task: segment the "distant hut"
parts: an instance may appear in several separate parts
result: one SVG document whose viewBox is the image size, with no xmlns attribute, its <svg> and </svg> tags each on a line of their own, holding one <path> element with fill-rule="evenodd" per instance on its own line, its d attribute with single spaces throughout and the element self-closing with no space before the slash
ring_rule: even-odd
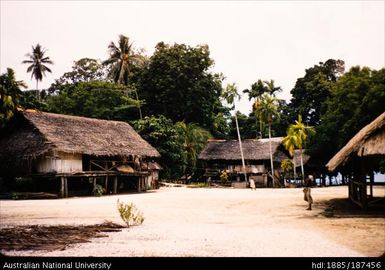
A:
<svg viewBox="0 0 385 270">
<path fill-rule="evenodd" d="M 351 200 L 363 207 L 366 208 L 368 204 L 367 185 L 370 187 L 370 194 L 369 198 L 373 196 L 373 185 L 381 183 L 374 183 L 373 179 L 368 183 L 366 179 L 366 175 L 371 168 L 370 167 L 371 161 L 375 158 L 385 156 L 385 111 L 373 121 L 358 132 L 326 165 L 329 171 L 333 172 L 347 165 L 352 165 L 353 170 L 353 179 L 350 180 L 349 185 L 349 196 Z"/>
<path fill-rule="evenodd" d="M 199 159 L 203 161 L 205 172 L 204 176 L 212 181 L 220 181 L 220 175 L 222 172 L 226 172 L 233 183 L 233 186 L 242 186 L 242 184 L 238 184 L 238 182 L 243 182 L 244 188 L 246 182 L 244 178 L 244 173 L 241 160 L 241 155 L 238 140 L 209 140 L 207 144 L 200 154 Z M 242 141 L 243 154 L 244 154 L 246 174 L 247 178 L 252 179 L 255 181 L 257 187 L 269 187 L 274 185 L 269 174 L 271 170 L 270 166 L 269 139 L 248 139 Z M 279 178 L 279 173 L 281 170 L 280 164 L 282 160 L 288 158 L 281 146 L 282 137 L 272 138 L 272 146 L 274 169 L 276 178 Z"/>
<path fill-rule="evenodd" d="M 7 179 L 18 177 L 28 177 L 38 180 L 35 185 L 47 185 L 58 186 L 62 197 L 68 196 L 68 186 L 75 195 L 77 189 L 91 184 L 92 189 L 98 185 L 102 186 L 106 193 L 115 193 L 133 188 L 138 191 L 146 190 L 148 178 L 152 173 L 152 162 L 160 156 L 157 150 L 139 136 L 130 125 L 124 122 L 103 120 L 74 116 L 49 113 L 29 110 L 17 112 L 13 118 L 5 128 L 0 131 L 0 177 Z"/>
</svg>

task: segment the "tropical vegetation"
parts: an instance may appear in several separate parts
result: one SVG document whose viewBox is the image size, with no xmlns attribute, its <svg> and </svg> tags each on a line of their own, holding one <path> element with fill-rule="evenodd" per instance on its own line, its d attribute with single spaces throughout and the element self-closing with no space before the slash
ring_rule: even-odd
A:
<svg viewBox="0 0 385 270">
<path fill-rule="evenodd" d="M 27 71 L 36 82 L 36 89 L 22 90 L 26 85 L 17 79 L 12 69 L 0 75 L 0 125 L 4 126 L 19 107 L 37 109 L 52 112 L 123 121 L 130 123 L 139 133 L 146 140 L 160 152 L 161 178 L 176 179 L 183 177 L 188 181 L 199 180 L 202 173 L 198 155 L 208 138 L 235 139 L 285 137 L 283 144 L 292 158 L 295 148 L 312 156 L 312 163 L 318 164 L 314 172 L 323 179 L 328 173 L 324 165 L 354 134 L 384 111 L 385 97 L 385 69 L 374 70 L 367 67 L 356 66 L 345 72 L 345 62 L 339 59 L 329 59 L 304 69 L 304 76 L 298 78 L 291 92 L 291 101 L 279 100 L 276 95 L 283 89 L 275 85 L 275 81 L 259 79 L 251 83 L 249 88 L 242 91 L 253 103 L 247 116 L 235 109 L 235 102 L 240 95 L 235 83 L 224 85 L 225 75 L 211 71 L 214 64 L 208 45 L 191 46 L 184 44 L 158 42 L 152 55 L 145 55 L 144 50 L 134 48 L 133 41 L 126 36 L 120 35 L 116 43 L 112 42 L 106 47 L 109 56 L 103 60 L 85 57 L 75 60 L 72 68 L 54 81 L 47 89 L 39 90 L 38 86 L 47 72 L 51 72 L 52 61 L 40 44 L 35 45 L 22 63 L 28 64 Z M 376 171 L 384 169 L 384 160 L 378 160 L 372 169 Z M 274 165 L 271 161 L 271 172 L 274 176 Z M 284 168 L 291 168 L 287 160 Z M 301 165 L 302 177 L 306 173 Z M 295 176 L 295 163 L 292 167 Z"/>
</svg>

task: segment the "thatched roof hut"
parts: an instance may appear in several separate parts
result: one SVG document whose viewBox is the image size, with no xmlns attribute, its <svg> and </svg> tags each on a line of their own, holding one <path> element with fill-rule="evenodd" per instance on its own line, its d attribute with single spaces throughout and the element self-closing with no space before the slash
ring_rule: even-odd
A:
<svg viewBox="0 0 385 270">
<path fill-rule="evenodd" d="M 241 160 L 241 155 L 238 140 L 210 140 L 200 154 L 199 159 L 207 161 L 221 160 L 224 161 L 236 161 Z M 262 160 L 270 160 L 269 143 L 269 139 L 248 139 L 242 141 L 242 145 L 244 157 L 245 160 L 253 161 Z M 272 139 L 272 144 L 273 160 L 279 162 L 288 157 L 281 151 L 277 151 L 279 148 L 283 137 L 276 137 Z"/>
<path fill-rule="evenodd" d="M 326 166 L 330 171 L 334 171 L 340 166 L 344 165 L 351 160 L 352 157 L 356 156 L 360 157 L 380 155 L 385 155 L 385 111 L 373 121 L 358 132 L 337 154 L 328 162 Z"/>
<path fill-rule="evenodd" d="M 22 160 L 31 160 L 53 151 L 71 154 L 89 155 L 98 157 L 103 156 L 111 157 L 116 156 L 122 157 L 131 155 L 149 157 L 159 157 L 159 152 L 143 139 L 140 136 L 130 125 L 124 122 L 103 120 L 35 111 L 21 111 L 16 113 L 13 119 L 6 128 L 0 131 L 0 163 L 5 167 L 14 165 Z"/>
</svg>

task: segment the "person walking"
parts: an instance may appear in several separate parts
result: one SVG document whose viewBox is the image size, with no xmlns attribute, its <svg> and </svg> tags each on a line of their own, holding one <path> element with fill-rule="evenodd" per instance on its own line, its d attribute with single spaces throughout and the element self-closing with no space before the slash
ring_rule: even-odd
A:
<svg viewBox="0 0 385 270">
<path fill-rule="evenodd" d="M 305 210 L 312 210 L 312 207 L 313 199 L 311 195 L 311 188 L 313 184 L 314 179 L 312 175 L 309 175 L 305 180 L 305 188 L 303 189 L 304 195 L 304 200 L 308 202 L 308 208 Z"/>
</svg>

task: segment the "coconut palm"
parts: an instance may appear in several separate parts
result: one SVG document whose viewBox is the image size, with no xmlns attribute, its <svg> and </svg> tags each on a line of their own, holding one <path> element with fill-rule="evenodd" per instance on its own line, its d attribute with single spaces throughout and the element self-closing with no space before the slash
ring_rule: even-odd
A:
<svg viewBox="0 0 385 270">
<path fill-rule="evenodd" d="M 308 137 L 314 135 L 315 131 L 313 127 L 309 126 L 302 122 L 302 117 L 300 114 L 297 121 L 296 119 L 295 124 L 290 125 L 288 133 L 289 135 L 290 133 L 293 138 L 295 147 L 299 149 L 300 151 L 300 160 L 301 164 L 302 180 L 304 181 L 305 174 L 303 164 L 303 149 L 306 145 Z"/>
<path fill-rule="evenodd" d="M 46 50 L 42 48 L 40 44 L 37 44 L 34 48 L 32 45 L 32 53 L 29 53 L 25 55 L 30 59 L 22 61 L 23 64 L 31 64 L 27 69 L 27 73 L 31 72 L 31 78 L 35 78 L 36 82 L 36 87 L 37 93 L 39 96 L 38 82 L 42 80 L 45 75 L 45 72 L 52 72 L 51 69 L 46 66 L 48 64 L 53 64 L 53 63 L 48 56 L 45 56 Z"/>
<path fill-rule="evenodd" d="M 271 95 L 275 96 L 275 93 L 278 92 L 282 91 L 282 89 L 279 85 L 277 88 L 274 84 L 274 80 L 269 80 L 271 81 L 264 81 L 265 88 L 266 90 L 265 92 L 269 93 Z"/>
<path fill-rule="evenodd" d="M 232 84 L 228 84 L 224 90 L 222 94 L 222 96 L 226 101 L 227 103 L 232 105 L 231 109 L 235 109 L 235 101 L 236 97 L 239 101 L 240 98 L 240 94 L 239 96 L 236 85 L 234 83 Z M 244 172 L 245 181 L 247 182 L 247 178 L 245 166 L 242 144 L 239 128 L 237 116 L 235 112 L 235 117 L 236 127 L 239 144 L 241 156 L 243 170 Z"/>
<path fill-rule="evenodd" d="M 123 35 L 119 35 L 119 40 L 117 45 L 112 41 L 108 47 L 110 57 L 102 63 L 105 65 L 110 65 L 110 68 L 108 76 L 116 83 L 127 85 L 129 84 L 129 76 L 134 66 L 142 65 L 144 62 L 144 56 L 139 54 L 135 53 L 133 47 L 133 43 L 129 43 L 129 38 Z M 140 105 L 138 107 L 141 120 L 142 118 L 142 114 L 141 110 Z M 139 105 L 139 100 L 138 95 L 135 89 L 136 98 Z"/>
<path fill-rule="evenodd" d="M 21 87 L 26 88 L 26 86 L 23 81 L 16 81 L 15 74 L 11 68 L 7 68 L 7 72 L 0 75 L 0 128 L 12 117 L 14 112 L 17 108 L 19 102 L 19 98 L 20 98 L 22 94 Z"/>
<path fill-rule="evenodd" d="M 289 153 L 292 158 L 293 168 L 294 178 L 296 178 L 296 166 L 295 161 L 294 152 L 298 144 L 298 139 L 296 134 L 294 134 L 292 129 L 288 129 L 287 134 L 287 136 L 282 140 L 282 144 Z"/>
<path fill-rule="evenodd" d="M 257 114 L 260 119 L 268 124 L 269 138 L 269 150 L 270 156 L 271 170 L 273 181 L 275 181 L 274 174 L 274 169 L 272 152 L 271 139 L 271 128 L 274 117 L 275 118 L 279 117 L 278 106 L 278 101 L 273 95 L 265 93 L 266 94 L 262 95 L 261 99 L 256 111 Z"/>
<path fill-rule="evenodd" d="M 274 80 L 267 81 L 263 81 L 259 79 L 257 82 L 252 84 L 250 90 L 248 89 L 243 90 L 243 92 L 248 94 L 249 101 L 250 100 L 254 98 L 255 99 L 254 106 L 254 112 L 256 116 L 257 122 L 257 127 L 258 125 L 258 118 L 257 111 L 258 107 L 260 104 L 260 100 L 261 96 L 267 93 L 275 97 L 275 93 L 281 91 L 281 87 L 276 87 L 274 84 Z M 259 137 L 262 138 L 263 130 L 263 122 L 260 118 L 259 122 L 260 130 Z"/>
<path fill-rule="evenodd" d="M 129 43 L 129 38 L 123 35 L 119 35 L 119 40 L 117 45 L 112 41 L 108 47 L 110 57 L 102 63 L 106 65 L 111 65 L 111 68 L 109 74 L 110 77 L 114 82 L 122 84 L 127 85 L 128 83 L 129 76 L 132 70 L 133 66 L 140 65 L 144 62 L 144 58 L 142 55 L 135 53 L 133 47 L 133 43 Z"/>
</svg>

